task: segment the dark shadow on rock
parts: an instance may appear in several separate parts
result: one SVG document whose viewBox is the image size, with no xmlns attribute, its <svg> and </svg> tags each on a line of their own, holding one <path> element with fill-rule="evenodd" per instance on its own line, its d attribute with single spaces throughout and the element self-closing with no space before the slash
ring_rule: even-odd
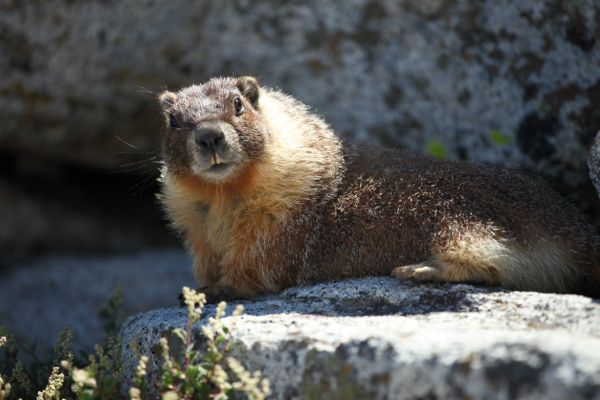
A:
<svg viewBox="0 0 600 400">
<path fill-rule="evenodd" d="M 230 304 L 243 304 L 247 315 L 261 316 L 285 313 L 309 314 L 331 316 L 367 316 L 428 314 L 438 312 L 479 312 L 477 295 L 496 292 L 505 292 L 505 289 L 494 287 L 485 287 L 463 284 L 411 282 L 400 282 L 394 278 L 368 277 L 370 278 L 355 279 L 289 288 L 280 293 L 243 301 L 231 301 Z M 213 307 L 208 305 L 204 315 L 210 315 Z"/>
</svg>

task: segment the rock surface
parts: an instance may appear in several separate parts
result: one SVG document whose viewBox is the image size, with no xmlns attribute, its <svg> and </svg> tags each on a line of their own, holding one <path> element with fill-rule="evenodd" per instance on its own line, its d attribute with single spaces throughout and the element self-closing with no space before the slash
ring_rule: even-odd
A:
<svg viewBox="0 0 600 400">
<path fill-rule="evenodd" d="M 122 318 L 132 314 L 167 306 L 175 306 L 182 286 L 194 284 L 190 268 L 190 259 L 180 250 L 150 251 L 142 253 L 108 257 L 53 257 L 40 259 L 33 263 L 22 265 L 16 270 L 0 273 L 0 323 L 18 336 L 27 344 L 36 343 L 36 348 L 42 351 L 49 350 L 67 324 L 71 326 L 74 332 L 75 350 L 84 349 L 89 350 L 103 338 L 103 322 L 97 315 L 118 285 L 123 289 Z"/>
<path fill-rule="evenodd" d="M 160 139 L 160 119 L 154 95 L 166 87 L 173 89 L 214 76 L 241 73 L 258 75 L 264 84 L 277 86 L 301 99 L 327 118 L 340 134 L 453 158 L 477 159 L 531 168 L 562 183 L 564 191 L 573 191 L 582 207 L 600 209 L 585 170 L 586 151 L 600 125 L 600 43 L 600 3 L 594 0 L 568 1 L 553 0 L 501 1 L 436 0 L 410 1 L 339 0 L 326 3 L 277 0 L 260 3 L 245 0 L 192 3 L 187 0 L 160 2 L 151 0 L 114 2 L 99 0 L 81 2 L 63 1 L 7 0 L 0 3 L 0 119 L 0 149 L 50 160 L 59 159 L 97 168 L 113 168 L 125 162 L 118 152 L 129 150 L 115 137 L 119 136 L 145 150 L 157 150 Z"/>
<path fill-rule="evenodd" d="M 589 153 L 588 160 L 588 164 L 589 174 L 599 196 L 600 196 L 600 130 L 596 136 Z"/>
<path fill-rule="evenodd" d="M 348 399 L 352 398 L 395 399 L 491 399 L 600 399 L 600 304 L 595 300 L 580 296 L 517 292 L 463 285 L 401 283 L 391 278 L 367 278 L 289 289 L 280 294 L 245 303 L 245 314 L 231 328 L 237 344 L 234 353 L 249 368 L 262 370 L 271 381 L 275 399 Z M 130 380 L 137 361 L 131 345 L 150 356 L 150 379 L 156 379 L 154 372 L 160 362 L 154 351 L 160 336 L 171 328 L 184 326 L 186 318 L 185 310 L 172 308 L 157 310 L 129 318 L 122 328 L 124 373 L 126 381 Z M 201 325 L 214 308 L 208 307 Z"/>
</svg>

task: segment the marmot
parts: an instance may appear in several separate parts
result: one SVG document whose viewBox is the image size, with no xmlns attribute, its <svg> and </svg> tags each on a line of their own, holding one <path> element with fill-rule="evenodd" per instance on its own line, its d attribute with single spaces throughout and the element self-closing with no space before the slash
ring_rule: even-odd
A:
<svg viewBox="0 0 600 400">
<path fill-rule="evenodd" d="M 362 144 L 343 144 L 324 120 L 309 111 L 304 104 L 276 90 L 259 86 L 255 77 L 214 78 L 206 83 L 159 95 L 167 124 L 164 139 L 164 159 L 161 176 L 162 190 L 159 197 L 173 226 L 182 234 L 193 257 L 195 275 L 210 300 L 244 298 L 277 291 L 295 285 L 357 277 L 391 275 L 404 279 L 497 285 L 511 289 L 550 292 L 599 292 L 599 237 L 574 207 L 546 187 L 515 171 L 493 165 L 448 161 Z"/>
</svg>

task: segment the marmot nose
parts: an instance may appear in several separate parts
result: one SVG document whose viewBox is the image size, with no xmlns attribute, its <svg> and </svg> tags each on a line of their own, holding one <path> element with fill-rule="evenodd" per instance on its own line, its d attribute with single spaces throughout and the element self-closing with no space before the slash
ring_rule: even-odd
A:
<svg viewBox="0 0 600 400">
<path fill-rule="evenodd" d="M 194 132 L 194 139 L 196 143 L 199 148 L 205 151 L 214 152 L 222 148 L 225 142 L 225 138 L 224 134 L 220 130 L 212 128 L 203 128 L 205 129 L 200 129 Z"/>
</svg>

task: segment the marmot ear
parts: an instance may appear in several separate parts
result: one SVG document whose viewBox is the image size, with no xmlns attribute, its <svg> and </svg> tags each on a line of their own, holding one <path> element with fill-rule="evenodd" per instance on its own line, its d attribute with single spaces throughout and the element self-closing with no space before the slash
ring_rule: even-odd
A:
<svg viewBox="0 0 600 400">
<path fill-rule="evenodd" d="M 236 86 L 240 91 L 244 97 L 246 97 L 251 103 L 256 110 L 259 96 L 259 86 L 256 78 L 249 76 L 244 76 L 238 78 Z"/>
<path fill-rule="evenodd" d="M 173 105 L 177 97 L 175 93 L 168 91 L 163 91 L 159 96 L 159 101 L 161 106 L 165 111 L 171 108 Z"/>
</svg>

